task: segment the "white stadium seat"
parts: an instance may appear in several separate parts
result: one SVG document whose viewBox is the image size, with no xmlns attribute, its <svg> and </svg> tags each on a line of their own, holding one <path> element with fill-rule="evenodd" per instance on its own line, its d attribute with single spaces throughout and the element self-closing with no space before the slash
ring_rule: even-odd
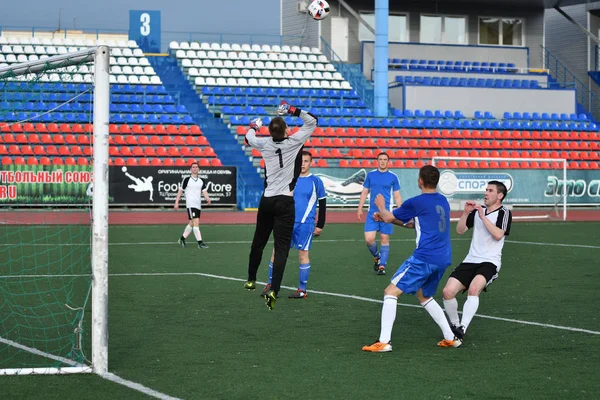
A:
<svg viewBox="0 0 600 400">
<path fill-rule="evenodd" d="M 169 49 L 174 50 L 180 49 L 179 48 L 179 43 L 176 41 L 171 41 L 169 45 Z"/>
<path fill-rule="evenodd" d="M 200 50 L 201 48 L 199 43 L 197 42 L 194 42 L 190 43 L 190 49 L 195 50 Z"/>
<path fill-rule="evenodd" d="M 231 49 L 232 51 L 236 51 L 237 52 L 242 51 L 242 49 L 241 45 L 234 43 L 235 44 L 231 44 Z"/>
<path fill-rule="evenodd" d="M 144 75 L 139 77 L 139 80 L 141 84 L 146 84 L 144 85 L 150 84 L 150 79 L 149 77 Z"/>
</svg>

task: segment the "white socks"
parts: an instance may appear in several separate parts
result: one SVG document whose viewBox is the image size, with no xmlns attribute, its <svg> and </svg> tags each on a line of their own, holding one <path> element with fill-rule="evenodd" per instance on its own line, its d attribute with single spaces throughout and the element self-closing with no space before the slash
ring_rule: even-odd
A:
<svg viewBox="0 0 600 400">
<path fill-rule="evenodd" d="M 460 325 L 460 322 L 458 312 L 458 303 L 456 299 L 457 298 L 453 298 L 449 300 L 443 300 L 444 307 L 452 325 L 456 326 Z"/>
<path fill-rule="evenodd" d="M 433 319 L 438 325 L 441 329 L 444 337 L 447 340 L 454 340 L 454 335 L 447 320 L 443 310 L 435 300 L 432 298 L 421 304 L 427 311 Z"/>
<path fill-rule="evenodd" d="M 182 238 L 187 238 L 190 234 L 192 231 L 192 227 L 189 223 L 186 227 L 182 236 L 184 237 Z"/>
<path fill-rule="evenodd" d="M 477 311 L 479 304 L 479 296 L 468 296 L 463 308 L 463 312 L 461 324 L 464 325 L 465 333 L 467 329 Z"/>
<path fill-rule="evenodd" d="M 385 295 L 383 303 L 381 321 L 381 330 L 379 340 L 379 342 L 388 344 L 391 340 L 391 336 L 392 330 L 396 315 L 397 305 L 397 297 L 389 295 Z"/>
<path fill-rule="evenodd" d="M 199 227 L 193 227 L 193 231 L 196 239 L 197 241 L 201 241 L 202 239 L 202 235 L 201 235 Z"/>
</svg>

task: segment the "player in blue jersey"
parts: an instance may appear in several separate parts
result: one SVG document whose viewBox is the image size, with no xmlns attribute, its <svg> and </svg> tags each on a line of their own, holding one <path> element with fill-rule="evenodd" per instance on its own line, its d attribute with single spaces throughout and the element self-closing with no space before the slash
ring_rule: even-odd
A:
<svg viewBox="0 0 600 400">
<path fill-rule="evenodd" d="M 374 215 L 375 219 L 402 226 L 414 227 L 417 232 L 417 246 L 413 254 L 399 268 L 392 278 L 391 282 L 384 291 L 384 300 L 382 310 L 380 337 L 378 341 L 362 348 L 363 351 L 374 352 L 392 352 L 391 335 L 396 314 L 398 297 L 403 293 L 414 294 L 422 305 L 442 330 L 444 339 L 437 344 L 441 347 L 459 347 L 463 342 L 456 338 L 448 322 L 442 309 L 433 297 L 447 267 L 451 264 L 450 219 L 450 207 L 445 197 L 437 192 L 436 188 L 439 181 L 439 169 L 428 164 L 420 169 L 418 181 L 422 194 L 407 200 L 401 206 L 392 212 L 388 211 L 383 196 L 378 196 L 376 203 L 379 211 Z"/>
<path fill-rule="evenodd" d="M 363 211 L 363 207 L 367 197 L 370 192 L 370 200 L 369 207 L 364 228 L 364 233 L 366 244 L 374 259 L 373 269 L 380 275 L 385 275 L 385 269 L 388 260 L 390 248 L 389 240 L 390 236 L 393 232 L 393 225 L 389 223 L 374 220 L 373 215 L 377 210 L 374 202 L 376 197 L 381 194 L 385 201 L 385 206 L 388 211 L 392 211 L 392 195 L 397 208 L 402 204 L 400 192 L 400 183 L 397 175 L 388 170 L 389 156 L 384 152 L 378 154 L 377 158 L 378 164 L 378 169 L 369 172 L 363 185 L 364 188 L 361 194 L 358 207 L 357 214 L 358 219 L 362 221 Z M 381 245 L 379 250 L 376 241 L 376 233 L 379 232 Z"/>
<path fill-rule="evenodd" d="M 319 236 L 325 224 L 326 208 L 326 194 L 322 180 L 318 177 L 310 173 L 310 169 L 312 161 L 312 153 L 303 150 L 301 172 L 294 190 L 295 214 L 295 220 L 291 248 L 297 248 L 298 252 L 300 267 L 298 289 L 288 298 L 296 299 L 307 298 L 307 293 L 306 288 L 311 266 L 309 258 L 309 251 L 311 247 L 313 236 Z M 263 291 L 263 296 L 270 290 L 273 271 L 274 253 L 270 259 L 269 270 L 269 277 L 268 282 Z M 315 225 L 317 202 L 319 211 L 318 219 Z"/>
</svg>

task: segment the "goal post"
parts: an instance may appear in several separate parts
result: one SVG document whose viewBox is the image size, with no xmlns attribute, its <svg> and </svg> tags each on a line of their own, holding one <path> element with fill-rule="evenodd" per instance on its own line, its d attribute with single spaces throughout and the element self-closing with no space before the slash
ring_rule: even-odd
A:
<svg viewBox="0 0 600 400">
<path fill-rule="evenodd" d="M 108 184 L 110 73 L 110 51 L 108 46 L 99 46 L 46 58 L 0 67 L 0 135 L 30 134 L 29 139 L 14 142 L 17 155 L 32 155 L 27 162 L 14 163 L 10 157 L 3 157 L 0 185 L 0 200 L 3 205 L 0 220 L 2 242 L 0 246 L 0 375 L 25 375 L 90 373 L 105 374 L 108 370 Z M 46 148 L 55 148 L 52 142 L 37 142 L 40 153 L 32 153 L 31 136 L 61 137 L 64 132 L 52 133 L 45 125 L 55 125 L 52 113 L 66 113 L 83 104 L 87 113 L 89 130 L 78 135 L 86 141 L 90 151 L 80 154 L 82 162 L 59 164 L 39 162 L 33 155 L 44 154 Z M 90 183 L 62 178 L 89 175 L 90 165 L 93 190 L 90 202 L 85 193 L 91 189 Z M 23 108 L 5 109 L 23 101 L 31 107 L 20 113 Z M 56 87 L 65 84 L 77 89 L 68 88 L 57 94 Z M 47 210 L 50 204 L 60 205 L 60 210 Z M 55 190 L 54 201 L 48 201 L 50 190 Z M 90 305 L 87 299 L 91 299 L 91 324 L 87 319 Z M 86 344 L 86 338 L 91 334 L 91 346 Z M 73 121 L 65 119 L 69 130 Z"/>
<path fill-rule="evenodd" d="M 472 198 L 484 192 L 486 182 L 492 180 L 499 180 L 506 184 L 509 191 L 507 198 L 507 204 L 514 207 L 552 209 L 550 213 L 523 215 L 513 216 L 514 219 L 547 219 L 551 218 L 552 211 L 556 211 L 558 219 L 567 220 L 569 182 L 567 178 L 568 163 L 567 159 L 531 158 L 475 157 L 441 156 L 433 156 L 431 162 L 441 170 L 440 183 L 440 191 L 446 196 L 459 201 L 467 200 L 466 196 Z M 548 192 L 546 181 L 540 181 L 538 174 L 544 171 L 553 171 L 560 177 L 557 185 Z M 516 200 L 512 198 L 510 192 L 514 189 L 523 197 Z M 523 163 L 527 163 L 529 169 L 523 169 Z M 562 212 L 558 212 L 562 206 Z"/>
</svg>

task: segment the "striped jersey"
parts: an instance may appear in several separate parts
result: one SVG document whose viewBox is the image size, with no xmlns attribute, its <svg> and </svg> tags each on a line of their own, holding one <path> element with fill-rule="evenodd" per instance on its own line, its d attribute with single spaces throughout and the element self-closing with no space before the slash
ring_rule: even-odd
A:
<svg viewBox="0 0 600 400">
<path fill-rule="evenodd" d="M 188 176 L 183 179 L 181 183 L 181 187 L 184 191 L 185 195 L 186 208 L 192 208 L 201 209 L 202 196 L 202 192 L 207 190 L 207 182 L 202 179 L 198 176 L 195 178 L 191 176 Z"/>
<path fill-rule="evenodd" d="M 272 137 L 257 138 L 255 130 L 251 128 L 246 135 L 246 141 L 251 147 L 260 151 L 265 162 L 265 184 L 264 197 L 271 197 L 280 195 L 293 196 L 293 192 L 299 175 L 300 175 L 302 162 L 301 151 L 306 141 L 315 130 L 318 122 L 317 118 L 302 110 L 299 117 L 305 122 L 298 132 L 279 141 L 275 141 Z"/>
<path fill-rule="evenodd" d="M 310 174 L 306 177 L 300 176 L 297 181 L 296 187 L 294 191 L 295 211 L 295 223 L 306 223 L 314 225 L 316 218 L 316 209 L 318 201 L 319 200 L 326 198 L 326 194 L 323 182 L 319 177 Z"/>
<path fill-rule="evenodd" d="M 499 240 L 495 240 L 489 232 L 480 218 L 477 210 L 472 211 L 467 218 L 466 224 L 468 228 L 473 228 L 473 234 L 469 251 L 463 263 L 477 263 L 489 262 L 494 264 L 500 271 L 502 251 L 505 239 L 510 233 L 512 218 L 512 212 L 503 206 L 489 213 L 485 206 L 482 206 L 485 211 L 485 217 L 497 227 L 502 229 L 505 233 L 503 237 Z"/>
</svg>

